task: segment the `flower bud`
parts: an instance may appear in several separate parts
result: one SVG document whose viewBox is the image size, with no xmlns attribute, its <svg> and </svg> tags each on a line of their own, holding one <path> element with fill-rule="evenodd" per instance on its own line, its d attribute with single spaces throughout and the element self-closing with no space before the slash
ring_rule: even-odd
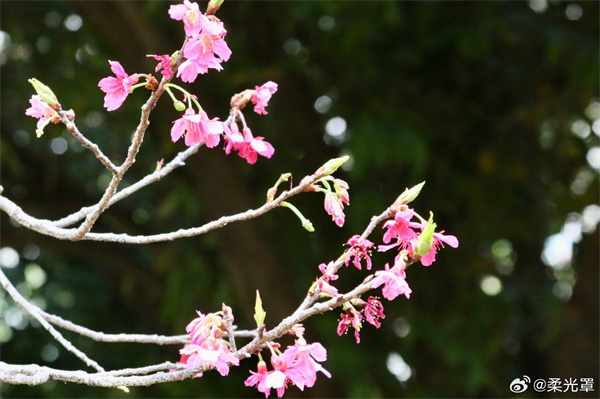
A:
<svg viewBox="0 0 600 399">
<path fill-rule="evenodd" d="M 178 111 L 184 111 L 186 108 L 186 104 L 181 101 L 175 101 L 174 104 L 174 108 Z"/>
<path fill-rule="evenodd" d="M 397 199 L 394 204 L 406 204 L 413 201 L 419 194 L 421 190 L 425 183 L 425 181 L 422 182 L 409 189 L 407 187 L 405 190 Z"/>
<path fill-rule="evenodd" d="M 419 236 L 416 247 L 414 253 L 420 257 L 427 255 L 431 249 L 433 245 L 434 241 L 433 235 L 437 226 L 433 221 L 433 214 L 434 213 L 430 212 L 430 217 L 425 227 Z"/>
<path fill-rule="evenodd" d="M 50 88 L 42 83 L 38 79 L 32 78 L 28 80 L 32 85 L 41 99 L 53 109 L 60 108 L 60 104 L 58 102 L 57 98 Z"/>
<path fill-rule="evenodd" d="M 336 171 L 341 165 L 348 161 L 350 157 L 348 155 L 341 157 L 332 159 L 328 161 L 318 169 L 316 173 L 321 176 L 326 176 L 330 175 Z"/>
<path fill-rule="evenodd" d="M 218 10 L 222 4 L 223 4 L 224 0 L 210 0 L 207 7 L 206 15 L 214 15 Z"/>
</svg>

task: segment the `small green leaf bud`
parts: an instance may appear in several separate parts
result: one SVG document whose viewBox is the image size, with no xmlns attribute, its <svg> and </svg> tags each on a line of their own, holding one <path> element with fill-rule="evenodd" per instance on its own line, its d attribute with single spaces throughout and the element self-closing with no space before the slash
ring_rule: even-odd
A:
<svg viewBox="0 0 600 399">
<path fill-rule="evenodd" d="M 257 324 L 257 327 L 260 327 L 264 325 L 264 322 L 266 317 L 266 313 L 263 308 L 262 305 L 262 301 L 258 289 L 256 292 L 255 311 L 254 318 Z"/>
</svg>

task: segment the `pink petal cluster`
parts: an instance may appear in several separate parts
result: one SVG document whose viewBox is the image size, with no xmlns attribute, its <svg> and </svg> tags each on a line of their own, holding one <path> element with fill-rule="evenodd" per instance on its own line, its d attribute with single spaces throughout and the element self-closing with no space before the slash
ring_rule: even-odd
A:
<svg viewBox="0 0 600 399">
<path fill-rule="evenodd" d="M 219 118 L 209 119 L 204 110 L 197 114 L 192 108 L 188 108 L 182 117 L 173 122 L 171 133 L 172 142 L 177 142 L 183 135 L 186 146 L 192 146 L 203 142 L 209 148 L 215 147 L 220 142 L 220 136 L 224 130 L 224 124 L 217 119 Z"/>
<path fill-rule="evenodd" d="M 322 294 L 323 293 L 329 295 L 333 297 L 337 296 L 339 293 L 337 289 L 329 283 L 329 281 L 336 280 L 340 277 L 335 274 L 328 272 L 328 265 L 324 263 L 319 265 L 319 269 L 324 275 L 318 279 L 318 286 Z"/>
<path fill-rule="evenodd" d="M 250 99 L 255 106 L 254 111 L 259 114 L 267 114 L 266 107 L 273 94 L 277 91 L 278 85 L 271 81 L 269 81 L 259 87 L 260 86 L 256 86 L 253 94 Z"/>
<path fill-rule="evenodd" d="M 404 269 L 398 261 L 390 270 L 389 264 L 385 264 L 385 270 L 376 271 L 372 287 L 377 288 L 382 285 L 383 285 L 382 293 L 385 298 L 389 300 L 393 300 L 400 295 L 405 295 L 408 299 L 412 291 L 405 280 L 406 274 Z"/>
<path fill-rule="evenodd" d="M 228 375 L 230 365 L 239 365 L 239 359 L 230 353 L 229 347 L 227 343 L 222 337 L 226 329 L 226 325 L 222 317 L 212 313 L 204 315 L 197 310 L 198 317 L 191 321 L 186 328 L 190 336 L 190 343 L 180 350 L 181 358 L 179 363 L 184 365 L 188 368 L 202 367 L 206 369 L 215 368 L 223 376 Z M 195 377 L 201 377 L 203 372 L 199 372 Z"/>
<path fill-rule="evenodd" d="M 104 100 L 104 106 L 108 111 L 112 111 L 118 109 L 126 99 L 130 92 L 133 85 L 137 83 L 139 78 L 138 74 L 128 75 L 124 70 L 122 66 L 119 62 L 108 60 L 112 71 L 116 77 L 107 77 L 100 80 L 98 85 L 102 91 L 106 93 Z"/>
<path fill-rule="evenodd" d="M 147 55 L 151 57 L 160 62 L 156 65 L 155 72 L 161 72 L 162 76 L 167 79 L 171 79 L 173 75 L 174 71 L 172 70 L 171 55 Z"/>
<path fill-rule="evenodd" d="M 355 267 L 361 270 L 361 260 L 365 258 L 366 264 L 366 269 L 371 271 L 372 263 L 370 256 L 374 243 L 367 239 L 362 239 L 359 235 L 355 235 L 350 238 L 346 244 L 352 246 L 347 252 L 345 260 L 345 265 L 348 266 L 352 260 Z"/>
<path fill-rule="evenodd" d="M 226 155 L 228 154 L 233 150 L 237 151 L 239 156 L 245 159 L 250 164 L 256 163 L 259 155 L 269 158 L 273 155 L 275 150 L 271 144 L 265 141 L 263 137 L 254 137 L 250 129 L 245 125 L 241 133 L 236 123 L 232 122 L 229 126 L 223 124 L 225 133 L 224 138 L 226 143 L 225 148 Z"/>
<path fill-rule="evenodd" d="M 200 18 L 202 14 L 197 3 L 184 0 L 183 4 L 171 5 L 168 12 L 172 20 L 183 20 L 186 36 L 191 37 L 198 35 L 202 27 L 200 23 Z"/>
<path fill-rule="evenodd" d="M 334 191 L 329 190 L 325 193 L 324 206 L 327 214 L 331 215 L 337 226 L 343 226 L 345 222 L 344 204 L 349 204 L 348 184 L 344 181 L 340 179 L 333 179 Z"/>
<path fill-rule="evenodd" d="M 408 251 L 409 255 L 415 250 L 420 234 L 428 223 L 422 222 L 411 222 L 415 211 L 405 206 L 402 209 L 397 211 L 394 216 L 394 220 L 388 220 L 382 228 L 387 229 L 382 239 L 384 243 L 390 245 L 380 245 L 377 251 L 387 251 L 395 247 L 399 247 L 399 249 Z M 421 263 L 425 266 L 431 265 L 435 260 L 435 256 L 439 247 L 445 243 L 454 248 L 458 247 L 459 243 L 457 238 L 452 235 L 444 235 L 442 231 L 433 233 L 433 244 L 431 249 L 425 256 L 421 257 Z"/>
<path fill-rule="evenodd" d="M 26 115 L 39 119 L 36 125 L 38 137 L 43 133 L 44 128 L 49 122 L 55 123 L 59 123 L 59 117 L 58 113 L 47 104 L 42 99 L 39 95 L 33 95 L 29 101 L 32 106 L 25 111 Z"/>
<path fill-rule="evenodd" d="M 271 389 L 276 389 L 278 397 L 282 397 L 287 387 L 293 384 L 303 391 L 305 387 L 311 388 L 315 384 L 317 376 L 317 372 L 321 372 L 330 378 L 331 374 L 327 370 L 323 368 L 319 362 L 324 362 L 327 358 L 327 353 L 325 348 L 319 343 L 308 344 L 301 338 L 295 342 L 295 345 L 289 347 L 282 353 L 278 355 L 273 353 L 270 360 L 274 370 L 269 371 L 264 361 L 259 361 L 256 373 L 251 371 L 251 376 L 246 379 L 245 385 L 250 387 L 254 386 L 267 397 L 270 395 Z"/>
<path fill-rule="evenodd" d="M 377 298 L 370 296 L 366 302 L 360 299 L 353 300 L 352 302 L 357 306 L 362 307 L 361 312 L 357 311 L 355 307 L 349 303 L 344 304 L 344 313 L 341 314 L 341 319 L 338 325 L 337 332 L 340 336 L 345 333 L 346 333 L 350 326 L 355 329 L 355 335 L 356 343 L 360 343 L 360 330 L 362 327 L 362 322 L 363 318 L 378 329 L 381 325 L 378 318 L 385 318 L 383 306 Z"/>
<path fill-rule="evenodd" d="M 435 260 L 436 253 L 440 246 L 444 247 L 443 246 L 444 243 L 449 245 L 450 247 L 457 248 L 459 244 L 458 240 L 455 236 L 451 235 L 443 235 L 444 231 L 433 233 L 433 244 L 431 250 L 424 256 L 420 260 L 424 266 L 428 266 L 432 264 Z"/>
<path fill-rule="evenodd" d="M 179 67 L 177 74 L 184 82 L 193 82 L 199 74 L 204 74 L 210 69 L 222 70 L 221 62 L 227 62 L 231 55 L 231 51 L 224 39 L 227 32 L 224 27 L 223 23 L 213 16 L 206 16 L 201 13 L 197 4 L 186 0 L 182 4 L 172 5 L 169 10 L 170 17 L 175 20 L 183 20 L 185 32 L 188 39 L 183 50 L 183 54 L 185 61 Z"/>
</svg>

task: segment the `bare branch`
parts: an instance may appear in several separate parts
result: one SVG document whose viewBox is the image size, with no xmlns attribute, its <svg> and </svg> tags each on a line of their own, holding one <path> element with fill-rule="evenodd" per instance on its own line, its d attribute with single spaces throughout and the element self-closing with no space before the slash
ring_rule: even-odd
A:
<svg viewBox="0 0 600 399">
<path fill-rule="evenodd" d="M 87 365 L 101 372 L 105 371 L 99 364 L 91 359 L 84 353 L 75 347 L 66 339 L 47 321 L 40 315 L 41 309 L 25 299 L 15 288 L 10 282 L 0 267 L 0 283 L 13 299 L 17 303 L 27 310 L 61 345 L 80 359 Z"/>
</svg>

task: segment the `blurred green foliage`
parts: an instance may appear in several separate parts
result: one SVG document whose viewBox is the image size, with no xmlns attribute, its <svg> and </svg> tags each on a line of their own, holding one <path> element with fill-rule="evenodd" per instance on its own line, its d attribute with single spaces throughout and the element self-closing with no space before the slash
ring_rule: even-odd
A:
<svg viewBox="0 0 600 399">
<path fill-rule="evenodd" d="M 323 211 L 322 197 L 312 193 L 292 200 L 314 224 L 317 232 L 308 234 L 289 210 L 277 209 L 258 220 L 231 225 L 205 236 L 144 246 L 83 242 L 62 242 L 16 227 L 2 214 L 1 245 L 21 253 L 20 266 L 6 271 L 13 282 L 27 288 L 22 266 L 34 260 L 47 273 L 46 283 L 27 292 L 49 311 L 87 327 L 107 332 L 181 334 L 197 308 L 205 313 L 220 309 L 222 301 L 233 307 L 239 328 L 252 328 L 255 290 L 260 289 L 269 327 L 296 307 L 318 272 L 317 265 L 338 257 L 348 237 L 363 230 L 372 215 L 380 213 L 406 188 L 426 179 L 427 183 L 413 206 L 424 216 L 432 209 L 439 227 L 460 238 L 460 248 L 442 250 L 432 267 L 413 266 L 407 273 L 413 294 L 409 300 L 384 301 L 386 317 L 380 330 L 365 325 L 359 346 L 352 335 L 336 336 L 337 312 L 307 320 L 306 340 L 322 342 L 330 355 L 324 366 L 334 375 L 330 380 L 321 376 L 312 390 L 289 389 L 291 397 L 507 397 L 509 382 L 526 374 L 535 379 L 594 377 L 598 390 L 598 233 L 584 234 L 568 269 L 574 283 L 572 296 L 557 297 L 557 274 L 540 259 L 547 236 L 559 232 L 568 215 L 598 201 L 598 173 L 585 160 L 589 149 L 598 146 L 598 129 L 582 138 L 571 131 L 576 120 L 591 125 L 600 115 L 589 110 L 598 99 L 598 2 L 290 2 L 226 1 L 217 15 L 225 22 L 232 58 L 221 72 L 212 71 L 189 86 L 211 117 L 226 118 L 231 95 L 272 79 L 280 85 L 264 116 L 245 114 L 255 135 L 263 136 L 277 148 L 274 157 L 251 166 L 219 149 L 202 150 L 168 178 L 113 206 L 98 222 L 94 230 L 150 234 L 203 224 L 220 216 L 259 206 L 281 173 L 292 172 L 296 183 L 331 158 L 349 153 L 352 167 L 337 173 L 351 185 L 346 226 L 338 229 Z M 169 3 L 161 1 L 121 2 L 1 1 L 1 157 L 3 193 L 35 217 L 56 219 L 97 201 L 107 180 L 103 167 L 60 126 L 48 126 L 42 139 L 35 139 L 35 121 L 23 114 L 33 91 L 26 79 L 35 77 L 51 87 L 65 108 L 75 110 L 79 128 L 118 164 L 123 158 L 146 94 L 137 90 L 118 111 L 106 113 L 97 81 L 111 73 L 107 60 L 119 60 L 128 73 L 152 71 L 156 63 L 145 55 L 171 53 L 183 43 L 183 26 L 167 17 Z M 133 389 L 131 393 L 54 382 L 37 387 L 1 385 L 4 397 L 261 397 L 259 393 L 242 385 L 255 360 L 246 360 L 226 378 L 210 372 L 200 379 Z M 13 338 L 2 343 L 2 361 L 78 369 L 84 366 L 60 347 L 54 357 L 51 337 L 35 323 L 24 322 L 10 330 Z M 142 150 L 123 187 L 150 172 L 161 159 L 169 160 L 185 147 L 170 141 L 169 129 L 178 114 L 165 97 L 154 110 Z M 66 332 L 66 336 L 107 369 L 132 367 L 178 359 L 178 348 L 95 343 Z M 410 366 L 411 377 L 401 382 L 390 372 L 396 353 Z M 480 288 L 484 276 L 495 276 L 502 285 L 498 295 L 488 295 Z M 336 116 L 346 121 L 346 129 L 340 136 L 327 135 L 325 125 Z M 365 275 L 351 269 L 341 271 L 340 288 L 360 281 Z M 68 151 L 54 154 L 50 146 L 58 137 L 67 141 Z M 389 254 L 373 253 L 375 268 L 392 261 Z M 493 244 L 509 245 L 503 256 L 494 256 Z M 2 293 L 3 314 L 13 303 Z M 586 183 L 572 189 L 578 177 Z M 573 4 L 583 14 L 573 17 Z"/>
</svg>

